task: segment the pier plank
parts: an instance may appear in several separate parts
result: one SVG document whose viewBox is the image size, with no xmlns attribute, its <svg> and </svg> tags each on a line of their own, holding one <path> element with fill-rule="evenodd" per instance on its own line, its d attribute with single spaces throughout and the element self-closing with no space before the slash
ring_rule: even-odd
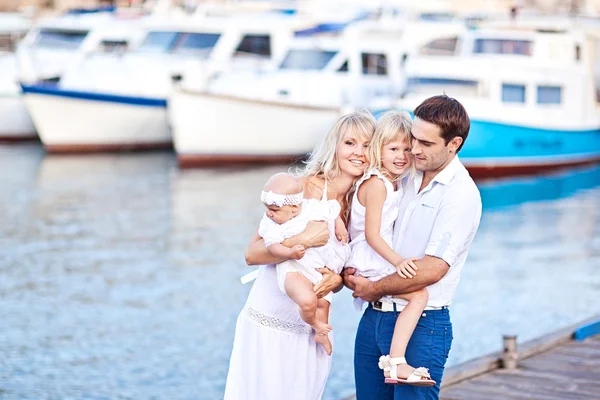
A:
<svg viewBox="0 0 600 400">
<path fill-rule="evenodd" d="M 440 395 L 442 400 L 566 400 L 600 400 L 600 334 L 588 337 L 583 340 L 575 340 L 574 333 L 579 327 L 569 327 L 526 343 L 518 349 L 519 359 L 516 369 L 502 369 L 501 353 L 491 354 L 448 369 L 443 380 Z M 586 326 L 591 324 L 595 327 L 595 321 L 600 320 L 600 315 L 585 322 Z M 356 399 L 352 397 L 345 400 Z"/>
<path fill-rule="evenodd" d="M 472 399 L 493 400 L 497 399 L 516 400 L 534 399 L 557 400 L 598 400 L 600 391 L 600 335 L 596 335 L 581 341 L 554 340 L 554 347 L 549 348 L 541 342 L 536 343 L 536 347 L 545 348 L 543 352 L 532 352 L 530 356 L 519 360 L 518 368 L 513 370 L 497 369 L 481 373 L 481 369 L 476 362 L 469 365 L 476 367 L 471 372 L 471 378 L 463 379 L 470 374 L 465 368 L 456 369 L 462 380 L 455 380 L 453 384 L 443 386 L 440 396 L 442 400 Z M 485 365 L 492 365 L 489 355 L 485 360 Z"/>
</svg>

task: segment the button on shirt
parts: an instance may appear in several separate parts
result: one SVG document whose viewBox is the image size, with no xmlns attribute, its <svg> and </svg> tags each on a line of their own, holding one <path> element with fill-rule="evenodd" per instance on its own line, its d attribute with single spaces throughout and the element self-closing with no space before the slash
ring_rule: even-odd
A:
<svg viewBox="0 0 600 400">
<path fill-rule="evenodd" d="M 438 282 L 427 287 L 429 294 L 428 306 L 433 307 L 449 306 L 456 290 L 462 268 L 467 257 L 468 251 L 479 225 L 482 207 L 479 191 L 471 177 L 457 156 L 419 193 L 423 177 L 423 173 L 418 173 L 414 179 L 407 179 L 403 182 L 404 192 L 394 230 L 393 249 L 404 258 L 413 257 L 421 258 L 427 255 L 443 259 L 450 267 L 446 275 Z M 408 304 L 404 299 L 393 299 L 396 303 L 403 305 Z"/>
</svg>

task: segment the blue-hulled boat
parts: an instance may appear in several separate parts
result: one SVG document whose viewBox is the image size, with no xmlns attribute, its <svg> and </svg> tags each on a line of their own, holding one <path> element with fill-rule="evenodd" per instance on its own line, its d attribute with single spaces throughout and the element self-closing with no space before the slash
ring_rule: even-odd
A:
<svg viewBox="0 0 600 400">
<path fill-rule="evenodd" d="M 555 168 L 600 162 L 600 23 L 587 20 L 562 19 L 536 20 L 489 24 L 479 29 L 467 31 L 464 35 L 429 44 L 422 49 L 422 54 L 407 63 L 407 90 L 397 106 L 412 111 L 424 98 L 444 93 L 456 98 L 465 106 L 471 118 L 471 129 L 467 141 L 458 155 L 474 177 L 484 177 L 539 173 Z M 447 48 L 450 42 L 454 48 Z"/>
</svg>

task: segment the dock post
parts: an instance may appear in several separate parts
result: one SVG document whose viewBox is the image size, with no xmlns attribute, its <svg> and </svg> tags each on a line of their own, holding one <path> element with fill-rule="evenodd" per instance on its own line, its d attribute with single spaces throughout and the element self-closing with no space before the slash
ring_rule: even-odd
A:
<svg viewBox="0 0 600 400">
<path fill-rule="evenodd" d="M 516 339 L 516 335 L 504 335 L 503 338 L 504 347 L 503 354 L 503 368 L 509 370 L 516 369 L 517 365 L 518 357 Z"/>
</svg>

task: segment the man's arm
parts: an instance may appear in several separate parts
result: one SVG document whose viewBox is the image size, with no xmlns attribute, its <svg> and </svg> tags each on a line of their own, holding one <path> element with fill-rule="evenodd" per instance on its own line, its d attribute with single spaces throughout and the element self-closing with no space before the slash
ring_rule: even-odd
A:
<svg viewBox="0 0 600 400">
<path fill-rule="evenodd" d="M 372 302 L 378 300 L 382 297 L 388 295 L 396 295 L 413 292 L 422 289 L 439 281 L 445 276 L 449 269 L 449 265 L 443 260 L 439 258 L 425 255 L 422 259 L 415 261 L 419 269 L 417 275 L 411 279 L 406 279 L 395 273 L 375 282 L 371 282 L 366 278 L 359 276 L 355 276 L 348 274 L 344 275 L 346 286 L 355 291 L 352 296 L 362 298 L 363 300 Z"/>
</svg>

